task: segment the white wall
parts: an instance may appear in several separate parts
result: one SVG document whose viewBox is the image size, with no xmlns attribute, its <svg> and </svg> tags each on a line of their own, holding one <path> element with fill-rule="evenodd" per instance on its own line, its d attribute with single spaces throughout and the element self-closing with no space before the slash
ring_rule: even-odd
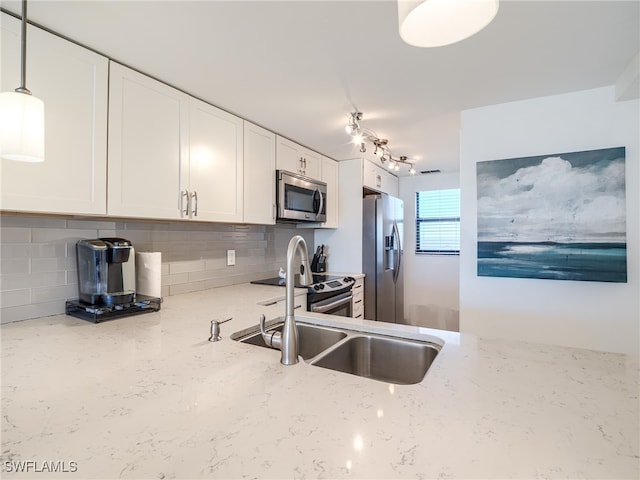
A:
<svg viewBox="0 0 640 480">
<path fill-rule="evenodd" d="M 639 355 L 640 241 L 640 211 L 639 200 L 640 178 L 639 156 L 640 108 L 638 100 L 615 102 L 615 87 L 597 89 L 504 104 L 464 111 L 461 118 L 461 217 L 462 239 L 460 263 L 460 330 L 484 336 L 509 338 Z M 490 160 L 596 149 L 626 146 L 626 190 L 628 283 L 612 283 L 479 277 L 476 273 L 477 237 L 476 162 Z"/>
<path fill-rule="evenodd" d="M 338 190 L 339 200 L 339 229 L 316 229 L 314 237 L 316 247 L 322 243 L 327 247 L 327 254 L 328 271 L 338 273 L 362 273 L 362 165 L 360 159 L 342 161 L 338 163 L 339 169 L 339 186 Z"/>
<path fill-rule="evenodd" d="M 405 320 L 409 324 L 434 328 L 457 331 L 459 327 L 459 256 L 415 254 L 416 229 L 415 224 L 415 194 L 419 191 L 459 188 L 459 174 L 456 172 L 400 177 L 400 197 L 404 202 L 405 221 L 404 226 L 405 237 L 404 250 Z"/>
</svg>

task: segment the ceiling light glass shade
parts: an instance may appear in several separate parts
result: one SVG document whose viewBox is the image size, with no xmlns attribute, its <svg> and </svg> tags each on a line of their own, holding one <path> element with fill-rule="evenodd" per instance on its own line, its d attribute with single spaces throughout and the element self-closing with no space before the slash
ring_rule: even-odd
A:
<svg viewBox="0 0 640 480">
<path fill-rule="evenodd" d="M 401 38 L 408 44 L 419 47 L 437 47 L 452 44 L 467 38 L 481 30 L 489 24 L 497 14 L 499 6 L 499 0 L 398 0 L 398 8 L 399 30 Z"/>
<path fill-rule="evenodd" d="M 44 105 L 43 101 L 28 94 L 16 92 L 1 92 L 0 97 L 0 158 L 25 162 L 44 162 Z"/>
</svg>

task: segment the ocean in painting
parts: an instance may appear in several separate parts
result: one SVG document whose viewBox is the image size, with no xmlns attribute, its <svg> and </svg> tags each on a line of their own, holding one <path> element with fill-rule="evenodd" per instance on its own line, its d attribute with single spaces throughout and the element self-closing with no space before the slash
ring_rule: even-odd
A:
<svg viewBox="0 0 640 480">
<path fill-rule="evenodd" d="M 589 281 L 610 282 L 627 282 L 626 243 L 595 243 L 515 242 L 490 242 L 478 241 L 477 276 L 487 276 Z"/>
</svg>

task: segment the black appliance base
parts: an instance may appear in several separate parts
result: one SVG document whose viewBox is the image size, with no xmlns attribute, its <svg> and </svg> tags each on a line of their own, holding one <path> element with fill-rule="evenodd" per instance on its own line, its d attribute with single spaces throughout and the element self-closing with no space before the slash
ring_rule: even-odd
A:
<svg viewBox="0 0 640 480">
<path fill-rule="evenodd" d="M 91 305 L 75 300 L 68 300 L 65 304 L 65 313 L 69 315 L 96 323 L 118 318 L 159 311 L 162 300 L 159 298 L 142 295 L 136 295 L 134 302 L 117 305 Z"/>
</svg>

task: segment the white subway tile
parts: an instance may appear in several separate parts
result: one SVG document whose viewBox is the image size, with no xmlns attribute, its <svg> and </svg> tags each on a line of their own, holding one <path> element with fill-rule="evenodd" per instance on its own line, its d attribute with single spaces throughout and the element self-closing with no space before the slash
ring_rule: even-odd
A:
<svg viewBox="0 0 640 480">
<path fill-rule="evenodd" d="M 171 262 L 169 265 L 170 274 L 187 273 L 193 272 L 200 271 L 204 270 L 205 264 L 203 260 L 192 260 L 194 261 Z"/>
<path fill-rule="evenodd" d="M 77 268 L 77 264 L 75 256 L 73 257 L 38 258 L 33 258 L 31 261 L 31 272 L 35 273 L 40 272 L 52 272 L 72 270 L 75 271 Z"/>
<path fill-rule="evenodd" d="M 41 303 L 50 302 L 58 300 L 63 302 L 68 299 L 78 298 L 79 293 L 76 285 L 63 285 L 65 286 L 31 288 L 31 303 Z"/>
<path fill-rule="evenodd" d="M 2 308 L 13 307 L 22 305 L 29 304 L 31 299 L 29 289 L 21 289 L 19 290 L 12 290 L 4 291 L 0 292 L 0 307 Z"/>
<path fill-rule="evenodd" d="M 65 228 L 67 224 L 67 219 L 59 217 L 40 216 L 0 215 L 0 224 L 4 227 L 15 227 L 38 228 Z"/>
<path fill-rule="evenodd" d="M 92 238 L 97 238 L 97 229 L 67 229 L 45 228 L 33 228 L 31 231 L 31 241 L 35 243 L 62 242 L 74 243 L 81 239 Z"/>
<path fill-rule="evenodd" d="M 3 244 L 12 243 L 29 243 L 31 240 L 31 229 L 27 228 L 19 227 L 6 227 L 4 226 L 0 228 L 0 240 Z"/>
<path fill-rule="evenodd" d="M 169 287 L 170 295 L 175 295 L 192 292 L 204 290 L 208 288 L 203 280 L 198 282 L 181 284 L 171 285 Z"/>
<path fill-rule="evenodd" d="M 3 308 L 0 309 L 0 323 L 6 323 L 52 315 L 63 314 L 65 308 L 64 301 L 54 301 L 45 303 L 31 304 L 13 307 Z"/>
<path fill-rule="evenodd" d="M 67 222 L 67 228 L 70 229 L 85 230 L 89 229 L 102 230 L 116 230 L 116 222 L 112 220 L 100 220 L 78 219 L 68 219 Z"/>
<path fill-rule="evenodd" d="M 161 285 L 171 285 L 188 283 L 189 279 L 189 273 L 180 273 L 182 274 L 168 275 L 163 275 L 161 279 Z"/>
<path fill-rule="evenodd" d="M 39 244 L 34 243 L 27 245 L 28 256 L 32 258 L 49 258 L 62 257 L 66 256 L 67 252 L 67 247 L 65 243 L 45 244 Z"/>
<path fill-rule="evenodd" d="M 5 258 L 0 263 L 0 275 L 26 273 L 30 273 L 30 260 L 27 258 Z"/>
</svg>

